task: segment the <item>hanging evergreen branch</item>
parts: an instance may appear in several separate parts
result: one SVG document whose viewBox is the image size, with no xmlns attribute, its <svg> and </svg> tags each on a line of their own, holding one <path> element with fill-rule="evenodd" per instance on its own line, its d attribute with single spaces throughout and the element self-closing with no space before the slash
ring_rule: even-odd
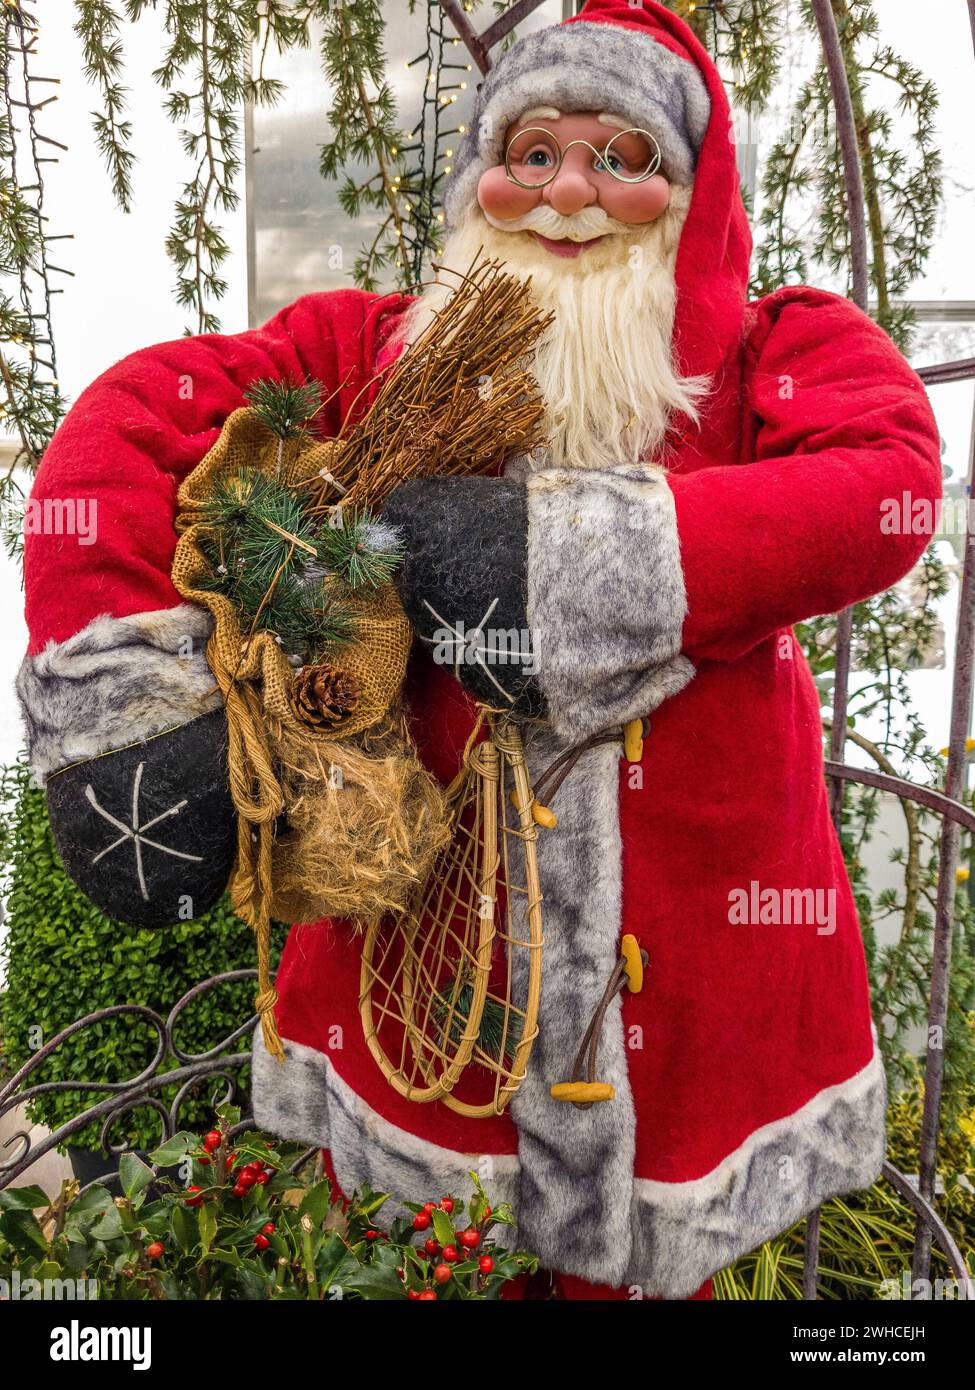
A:
<svg viewBox="0 0 975 1390">
<path fill-rule="evenodd" d="M 136 157 L 128 147 L 132 134 L 131 123 L 121 118 L 126 106 L 127 89 L 118 80 L 123 70 L 122 46 L 119 34 L 120 17 L 108 0 L 76 0 L 78 15 L 73 29 L 82 41 L 85 78 L 100 89 L 104 110 L 93 114 L 93 126 L 98 146 L 106 162 L 116 202 L 123 211 L 131 211 L 132 190 L 129 173 Z"/>
<path fill-rule="evenodd" d="M 743 110 L 752 111 L 762 108 L 768 100 L 781 65 L 783 35 L 782 0 L 717 0 L 709 4 L 698 4 L 690 0 L 665 0 L 667 6 L 687 22 L 733 85 L 735 102 Z"/>
<path fill-rule="evenodd" d="M 932 246 L 942 195 L 942 162 L 934 141 L 934 121 L 938 103 L 937 89 L 914 65 L 878 42 L 879 22 L 871 0 L 832 0 L 849 82 L 862 168 L 871 259 L 870 276 L 877 320 L 901 347 L 908 345 L 914 316 L 901 298 L 922 272 Z M 782 285 L 815 277 L 816 266 L 849 276 L 850 252 L 846 193 L 834 127 L 831 90 L 822 64 L 798 93 L 787 131 L 776 143 L 769 156 L 762 187 L 761 238 L 757 249 L 753 291 L 762 295 Z M 891 112 L 896 108 L 912 120 L 911 138 L 894 140 Z M 814 24 L 807 0 L 801 8 L 804 22 Z M 816 192 L 812 209 L 808 194 Z M 795 222 L 805 214 L 805 226 Z"/>
<path fill-rule="evenodd" d="M 209 306 L 224 295 L 227 285 L 219 271 L 230 249 L 212 214 L 233 211 L 240 201 L 235 185 L 240 169 L 239 144 L 239 115 L 246 89 L 250 42 L 256 26 L 256 0 L 242 4 L 229 0 L 196 0 L 191 4 L 171 4 L 166 10 L 169 44 L 162 63 L 152 75 L 170 95 L 163 106 L 172 122 L 182 126 L 179 136 L 186 155 L 197 163 L 176 204 L 174 220 L 165 247 L 177 270 L 176 301 L 196 312 L 196 332 L 218 331 L 221 324 Z M 131 19 L 137 20 L 147 6 L 147 0 L 127 0 Z M 190 87 L 176 87 L 189 70 Z"/>
<path fill-rule="evenodd" d="M 339 202 L 349 217 L 358 217 L 364 208 L 380 210 L 385 213 L 371 248 L 356 264 L 355 281 L 366 289 L 377 289 L 379 272 L 392 266 L 401 279 L 406 266 L 404 208 L 401 204 L 399 186 L 404 172 L 401 151 L 405 141 L 398 127 L 395 98 L 385 76 L 385 56 L 382 43 L 384 24 L 380 0 L 351 0 L 347 3 L 325 5 L 320 51 L 324 70 L 333 95 L 329 114 L 333 135 L 320 149 L 320 172 L 325 179 L 336 179 L 347 165 L 374 165 L 376 170 L 359 183 L 347 172 L 338 192 Z"/>
</svg>

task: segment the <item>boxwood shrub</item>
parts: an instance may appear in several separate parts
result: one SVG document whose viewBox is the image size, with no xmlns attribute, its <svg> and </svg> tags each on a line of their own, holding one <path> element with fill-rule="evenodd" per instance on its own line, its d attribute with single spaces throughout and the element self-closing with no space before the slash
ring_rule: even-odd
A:
<svg viewBox="0 0 975 1390">
<path fill-rule="evenodd" d="M 48 822 L 44 793 L 33 785 L 23 760 L 0 774 L 0 855 L 5 911 L 0 969 L 6 980 L 0 1000 L 0 1069 L 9 1075 L 61 1029 L 85 1015 L 118 1003 L 146 1004 L 165 1018 L 172 1006 L 196 984 L 219 972 L 255 967 L 253 932 L 233 914 L 226 897 L 207 916 L 160 931 L 132 928 L 104 917 L 76 888 L 61 867 Z M 78 1032 L 46 1061 L 31 1081 L 77 1080 L 116 1081 L 135 1076 L 154 1056 L 157 1034 L 146 1022 L 124 1015 Z M 201 1052 L 213 1046 L 253 1013 L 254 982 L 247 981 L 213 989 L 186 1009 L 176 1030 L 176 1043 L 187 1052 Z M 30 1119 L 54 1129 L 100 1098 L 94 1093 L 48 1093 L 31 1103 Z M 110 1138 L 144 1148 L 159 1143 L 159 1118 L 144 1107 L 115 1125 Z M 182 1128 L 208 1123 L 215 1082 L 188 1100 L 181 1113 Z M 100 1125 L 91 1124 L 70 1139 L 71 1145 L 99 1149 Z M 286 929 L 278 927 L 275 948 L 279 952 Z M 175 1086 L 160 1093 L 165 1102 L 171 1101 Z"/>
</svg>

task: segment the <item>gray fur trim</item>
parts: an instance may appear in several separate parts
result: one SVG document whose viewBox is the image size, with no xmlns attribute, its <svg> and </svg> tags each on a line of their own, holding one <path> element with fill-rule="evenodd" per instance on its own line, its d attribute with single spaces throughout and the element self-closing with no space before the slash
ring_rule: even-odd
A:
<svg viewBox="0 0 975 1390">
<path fill-rule="evenodd" d="M 855 1076 L 818 1094 L 797 1112 L 760 1128 L 710 1173 L 695 1181 L 671 1184 L 638 1179 L 634 1184 L 632 1253 L 623 1283 L 641 1286 L 645 1296 L 660 1295 L 674 1300 L 688 1297 L 711 1275 L 788 1228 L 829 1197 L 868 1187 L 879 1178 L 885 1150 L 886 1081 L 881 1056 L 876 1052 L 868 1065 Z"/>
<path fill-rule="evenodd" d="M 379 1116 L 339 1077 L 326 1054 L 286 1039 L 283 1064 L 268 1055 L 258 1028 L 254 1040 L 252 1089 L 256 1122 L 263 1128 L 284 1138 L 328 1148 L 335 1174 L 346 1196 L 365 1182 L 375 1190 L 414 1201 L 429 1200 L 452 1192 L 466 1199 L 471 1190 L 470 1171 L 475 1170 L 497 1201 L 513 1203 L 517 1196 L 518 1162 L 516 1156 L 467 1154 L 432 1144 L 412 1135 Z M 388 1203 L 382 1210 L 384 1224 L 407 1211 L 400 1204 Z M 495 1235 L 500 1242 L 507 1243 L 503 1234 Z M 512 1228 L 496 1228 L 501 1233 Z"/>
<path fill-rule="evenodd" d="M 65 642 L 50 641 L 37 655 L 25 657 L 18 674 L 16 686 L 26 730 L 31 767 L 38 781 L 44 782 L 49 774 L 185 723 L 222 706 L 222 700 L 204 654 L 212 626 L 211 614 L 197 605 L 183 603 L 171 608 L 116 618 L 102 614 Z"/>
<path fill-rule="evenodd" d="M 651 466 L 629 465 L 604 471 L 545 469 L 528 474 L 528 621 L 536 643 L 537 680 L 546 699 L 548 721 L 557 734 L 572 741 L 646 715 L 685 686 L 693 677 L 694 667 L 680 652 L 686 601 L 673 496 L 662 471 Z"/>
<path fill-rule="evenodd" d="M 584 1113 L 550 1100 L 556 1120 L 538 1122 L 542 1100 L 524 1085 L 511 1106 L 516 1123 L 536 1126 L 520 1146 L 520 1164 L 539 1166 L 519 1183 L 519 1158 L 459 1153 L 416 1138 L 376 1114 L 337 1074 L 327 1055 L 286 1039 L 284 1064 L 267 1055 L 258 1028 L 254 1036 L 252 1088 L 256 1123 L 280 1137 L 329 1149 L 338 1180 L 347 1193 L 363 1183 L 413 1201 L 447 1192 L 467 1193 L 469 1170 L 476 1169 L 492 1195 L 513 1205 L 519 1226 L 504 1229 L 505 1241 L 539 1253 L 544 1267 L 670 1299 L 686 1298 L 715 1272 L 788 1227 L 829 1197 L 869 1186 L 879 1176 L 884 1150 L 885 1080 L 878 1053 L 860 1073 L 818 1094 L 797 1112 L 760 1128 L 711 1172 L 697 1180 L 673 1184 L 633 1178 L 631 1144 L 628 1170 L 608 1153 L 595 1181 L 582 1156 L 572 1154 L 572 1138 L 593 1139 L 591 1126 L 605 1127 L 605 1142 L 610 1141 L 611 1113 L 628 1094 Z M 610 1077 L 622 1044 L 616 1042 L 619 1015 L 610 1012 L 601 1072 Z M 596 1225 L 608 1217 L 620 1246 L 614 1258 Z M 546 1009 L 544 1029 L 557 1030 L 557 1018 Z M 533 1051 L 532 1071 L 542 1056 L 542 1033 Z M 614 1194 L 606 1183 L 612 1172 L 619 1184 Z M 572 1118 L 601 1117 L 577 1127 Z M 559 1133 L 562 1124 L 574 1125 L 572 1136 Z M 385 1210 L 391 1218 L 404 1210 L 391 1205 Z M 545 1213 L 556 1223 L 547 1231 Z M 595 1202 L 611 1202 L 609 1213 Z"/>
<path fill-rule="evenodd" d="M 445 195 L 447 222 L 455 227 L 474 203 L 480 174 L 502 160 L 504 136 L 510 124 L 528 109 L 549 105 L 563 111 L 593 110 L 623 115 L 655 135 L 662 152 L 662 171 L 675 183 L 690 185 L 710 116 L 710 99 L 703 80 L 694 64 L 669 50 L 648 34 L 605 23 L 576 22 L 546 28 L 522 39 L 502 56 L 481 85 L 471 122 L 457 155 Z"/>
<path fill-rule="evenodd" d="M 545 946 L 539 1028 L 525 1079 L 511 1102 L 511 1113 L 518 1127 L 522 1178 L 518 1214 L 521 1242 L 551 1268 L 602 1283 L 620 1284 L 630 1247 L 630 1206 L 635 1154 L 635 1113 L 629 1081 L 619 997 L 606 1014 L 599 1050 L 599 1078 L 615 1086 L 615 1099 L 585 1111 L 551 1098 L 550 1085 L 568 1080 L 577 1048 L 617 961 L 622 909 L 622 868 L 618 810 L 619 746 L 605 745 L 585 753 L 557 793 L 558 831 L 538 836 L 539 871 L 544 895 Z M 541 725 L 533 731 L 526 748 L 532 779 L 566 747 Z"/>
</svg>

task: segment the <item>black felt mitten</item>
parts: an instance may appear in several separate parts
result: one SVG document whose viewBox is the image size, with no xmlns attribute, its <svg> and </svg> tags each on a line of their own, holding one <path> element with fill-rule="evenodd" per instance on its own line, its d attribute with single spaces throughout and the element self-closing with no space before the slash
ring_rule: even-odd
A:
<svg viewBox="0 0 975 1390">
<path fill-rule="evenodd" d="M 74 765 L 52 776 L 47 783 L 47 803 L 55 841 L 66 871 L 88 898 L 109 917 L 132 925 L 155 928 L 200 916 L 217 901 L 227 884 L 236 852 L 235 812 L 229 791 L 226 718 L 220 709 L 145 741 Z"/>
<path fill-rule="evenodd" d="M 430 478 L 403 483 L 391 493 L 382 512 L 385 519 L 400 529 L 406 556 L 395 578 L 401 599 L 417 635 L 437 663 L 449 666 L 473 695 L 493 706 L 539 716 L 544 706 L 535 674 L 536 650 L 527 615 L 527 495 L 523 482 L 493 477 Z"/>
</svg>

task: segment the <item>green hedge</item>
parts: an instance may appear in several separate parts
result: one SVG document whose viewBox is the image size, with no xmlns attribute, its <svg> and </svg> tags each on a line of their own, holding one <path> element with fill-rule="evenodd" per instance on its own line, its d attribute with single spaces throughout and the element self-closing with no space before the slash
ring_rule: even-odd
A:
<svg viewBox="0 0 975 1390">
<path fill-rule="evenodd" d="M 43 792 L 34 786 L 22 761 L 0 774 L 0 851 L 6 907 L 6 937 L 1 958 L 7 983 L 0 999 L 0 1044 L 3 1070 L 12 1073 L 59 1030 L 88 1013 L 119 1003 L 145 1004 L 163 1015 L 194 985 L 216 973 L 255 966 L 253 934 L 233 913 L 225 899 L 205 917 L 160 931 L 131 928 L 102 916 L 67 878 L 54 847 Z M 157 1034 L 148 1024 L 124 1015 L 83 1031 L 61 1046 L 31 1080 L 121 1080 L 137 1074 L 153 1057 Z M 253 981 L 213 989 L 183 1013 L 175 1042 L 186 1052 L 203 1052 L 232 1031 L 252 1013 Z M 99 1098 L 93 1093 L 64 1092 L 41 1096 L 31 1106 L 30 1119 L 55 1128 Z M 158 1143 L 159 1118 L 144 1108 L 112 1130 L 113 1142 L 125 1137 L 140 1148 Z M 204 1085 L 197 1100 L 188 1101 L 180 1118 L 184 1128 L 210 1121 L 210 1090 Z M 93 1149 L 99 1148 L 99 1126 L 92 1124 L 71 1139 L 72 1144 Z M 167 1088 L 161 1097 L 171 1100 L 176 1088 Z M 276 948 L 283 943 L 284 929 L 279 927 Z"/>
</svg>

